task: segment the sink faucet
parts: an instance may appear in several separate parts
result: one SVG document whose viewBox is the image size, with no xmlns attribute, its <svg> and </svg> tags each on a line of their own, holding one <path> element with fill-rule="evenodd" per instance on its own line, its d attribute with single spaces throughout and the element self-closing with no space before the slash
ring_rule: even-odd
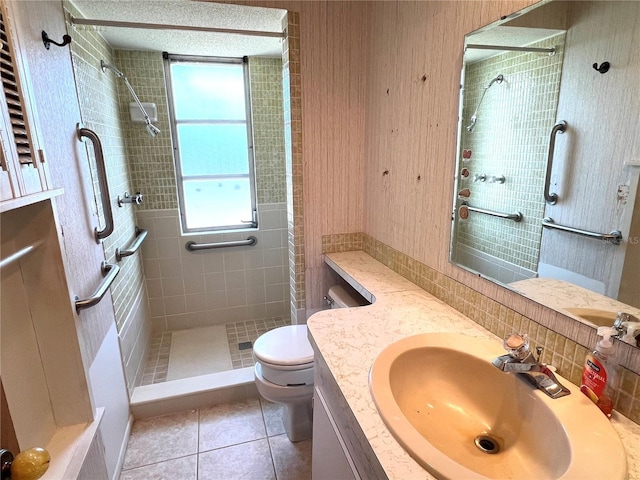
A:
<svg viewBox="0 0 640 480">
<path fill-rule="evenodd" d="M 635 316 L 629 313 L 623 312 L 619 311 L 621 312 L 618 312 L 615 320 L 614 327 L 615 328 L 618 326 L 623 322 L 640 322 L 640 319 L 639 319 Z"/>
<path fill-rule="evenodd" d="M 616 338 L 636 346 L 640 346 L 640 324 L 640 320 L 638 317 L 628 313 L 619 311 L 612 327 L 618 332 Z"/>
<path fill-rule="evenodd" d="M 552 398 L 559 398 L 570 394 L 570 391 L 559 382 L 554 374 L 547 365 L 541 363 L 539 359 L 542 351 L 541 346 L 536 349 L 539 358 L 535 358 L 529 347 L 529 342 L 526 334 L 512 334 L 507 337 L 503 343 L 504 348 L 508 351 L 508 354 L 497 357 L 492 361 L 493 365 L 502 371 L 509 373 L 521 373 L 523 377 Z"/>
</svg>

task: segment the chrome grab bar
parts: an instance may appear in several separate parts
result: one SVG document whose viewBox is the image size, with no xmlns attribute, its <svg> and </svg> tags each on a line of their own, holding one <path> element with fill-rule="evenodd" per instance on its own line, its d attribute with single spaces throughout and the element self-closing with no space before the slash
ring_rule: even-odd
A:
<svg viewBox="0 0 640 480">
<path fill-rule="evenodd" d="M 600 240 L 604 240 L 615 245 L 619 245 L 623 238 L 621 231 L 615 230 L 608 234 L 604 234 L 571 227 L 555 223 L 553 219 L 549 217 L 545 217 L 542 222 L 542 226 L 546 228 L 559 230 Z"/>
<path fill-rule="evenodd" d="M 120 262 L 122 258 L 130 256 L 136 253 L 148 235 L 148 231 L 140 228 L 136 227 L 136 237 L 132 243 L 125 249 L 117 248 L 115 254 L 117 261 Z"/>
<path fill-rule="evenodd" d="M 94 306 L 100 302 L 110 287 L 120 270 L 119 266 L 114 264 L 110 264 L 104 261 L 103 260 L 101 267 L 102 273 L 104 277 L 103 279 L 95 291 L 87 298 L 79 301 L 79 297 L 75 297 L 75 305 L 76 311 L 78 314 L 81 310 Z"/>
<path fill-rule="evenodd" d="M 558 197 L 557 193 L 550 193 L 551 174 L 552 170 L 555 145 L 557 134 L 563 134 L 566 130 L 567 124 L 564 120 L 554 125 L 551 131 L 550 137 L 546 171 L 544 191 L 544 198 L 547 203 L 553 205 L 557 203 Z"/>
<path fill-rule="evenodd" d="M 80 124 L 77 124 L 77 134 L 80 141 L 85 137 L 91 140 L 94 149 L 100 189 L 101 200 L 105 221 L 105 225 L 104 229 L 100 230 L 96 227 L 94 233 L 97 244 L 103 239 L 108 237 L 114 230 L 114 224 L 109 192 L 105 161 L 101 142 L 97 134 L 93 131 L 86 128 L 82 128 Z"/>
<path fill-rule="evenodd" d="M 463 202 L 462 206 L 466 206 L 469 211 L 473 212 L 480 213 L 496 217 L 511 220 L 515 222 L 520 222 L 523 218 L 523 214 L 519 212 L 511 213 L 513 214 L 499 212 L 480 208 L 470 206 L 465 202 Z"/>
<path fill-rule="evenodd" d="M 252 246 L 257 244 L 257 238 L 254 236 L 249 236 L 246 240 L 232 241 L 223 242 L 205 243 L 199 244 L 193 241 L 187 242 L 184 247 L 189 251 L 195 251 L 209 249 L 213 249 L 230 247 L 245 246 Z"/>
</svg>

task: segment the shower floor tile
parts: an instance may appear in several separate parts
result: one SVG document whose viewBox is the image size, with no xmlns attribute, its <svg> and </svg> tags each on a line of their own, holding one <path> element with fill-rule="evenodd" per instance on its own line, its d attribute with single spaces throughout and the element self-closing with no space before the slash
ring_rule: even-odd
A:
<svg viewBox="0 0 640 480">
<path fill-rule="evenodd" d="M 243 321 L 225 324 L 227 338 L 231 360 L 232 368 L 236 369 L 253 366 L 254 362 L 252 348 L 240 350 L 240 343 L 247 342 L 253 343 L 259 336 L 272 329 L 290 324 L 290 319 L 281 317 L 275 317 L 268 319 Z M 167 377 L 173 332 L 166 331 L 154 334 L 152 338 L 150 352 L 146 363 L 141 385 L 160 383 L 167 381 Z"/>
<path fill-rule="evenodd" d="M 290 324 L 290 320 L 280 317 L 269 319 L 244 321 L 226 324 L 227 335 L 233 368 L 235 369 L 252 366 L 255 362 L 252 348 L 240 350 L 240 343 L 247 342 L 254 343 L 260 335 L 278 327 Z"/>
<path fill-rule="evenodd" d="M 150 350 L 145 367 L 141 385 L 149 385 L 149 384 L 165 382 L 167 377 L 171 344 L 172 336 L 172 332 L 160 332 L 153 335 Z"/>
</svg>

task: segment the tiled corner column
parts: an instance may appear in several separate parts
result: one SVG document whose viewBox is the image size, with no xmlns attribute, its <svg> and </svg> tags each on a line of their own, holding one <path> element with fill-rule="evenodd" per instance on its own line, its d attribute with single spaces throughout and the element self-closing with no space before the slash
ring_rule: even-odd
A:
<svg viewBox="0 0 640 480">
<path fill-rule="evenodd" d="M 356 250 L 362 250 L 377 260 L 441 300 L 450 305 L 486 329 L 500 337 L 515 331 L 528 333 L 534 347 L 539 346 L 543 347 L 543 360 L 557 367 L 559 373 L 576 385 L 580 385 L 585 356 L 590 349 L 555 331 L 553 322 L 546 326 L 482 294 L 436 270 L 402 253 L 364 233 L 358 232 L 322 236 L 322 253 L 332 253 Z M 640 374 L 621 366 L 619 370 L 621 376 L 615 404 L 616 410 L 636 423 L 640 423 Z"/>
<path fill-rule="evenodd" d="M 305 309 L 305 287 L 304 230 L 303 189 L 302 178 L 303 174 L 302 153 L 302 107 L 300 65 L 300 37 L 299 14 L 295 12 L 288 12 L 283 21 L 283 27 L 287 33 L 283 43 L 283 91 L 285 126 L 286 184 L 287 194 L 289 268 L 289 274 L 291 297 L 291 319 L 293 324 L 303 322 L 304 318 L 298 318 Z"/>
</svg>

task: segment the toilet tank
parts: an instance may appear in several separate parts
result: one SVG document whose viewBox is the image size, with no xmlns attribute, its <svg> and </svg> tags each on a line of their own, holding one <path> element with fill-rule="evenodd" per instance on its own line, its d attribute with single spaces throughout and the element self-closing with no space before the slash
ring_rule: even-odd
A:
<svg viewBox="0 0 640 480">
<path fill-rule="evenodd" d="M 356 307 L 371 304 L 352 288 L 348 286 L 344 287 L 341 285 L 335 285 L 330 287 L 327 295 L 325 299 L 328 305 L 332 308 L 345 308 Z"/>
</svg>

